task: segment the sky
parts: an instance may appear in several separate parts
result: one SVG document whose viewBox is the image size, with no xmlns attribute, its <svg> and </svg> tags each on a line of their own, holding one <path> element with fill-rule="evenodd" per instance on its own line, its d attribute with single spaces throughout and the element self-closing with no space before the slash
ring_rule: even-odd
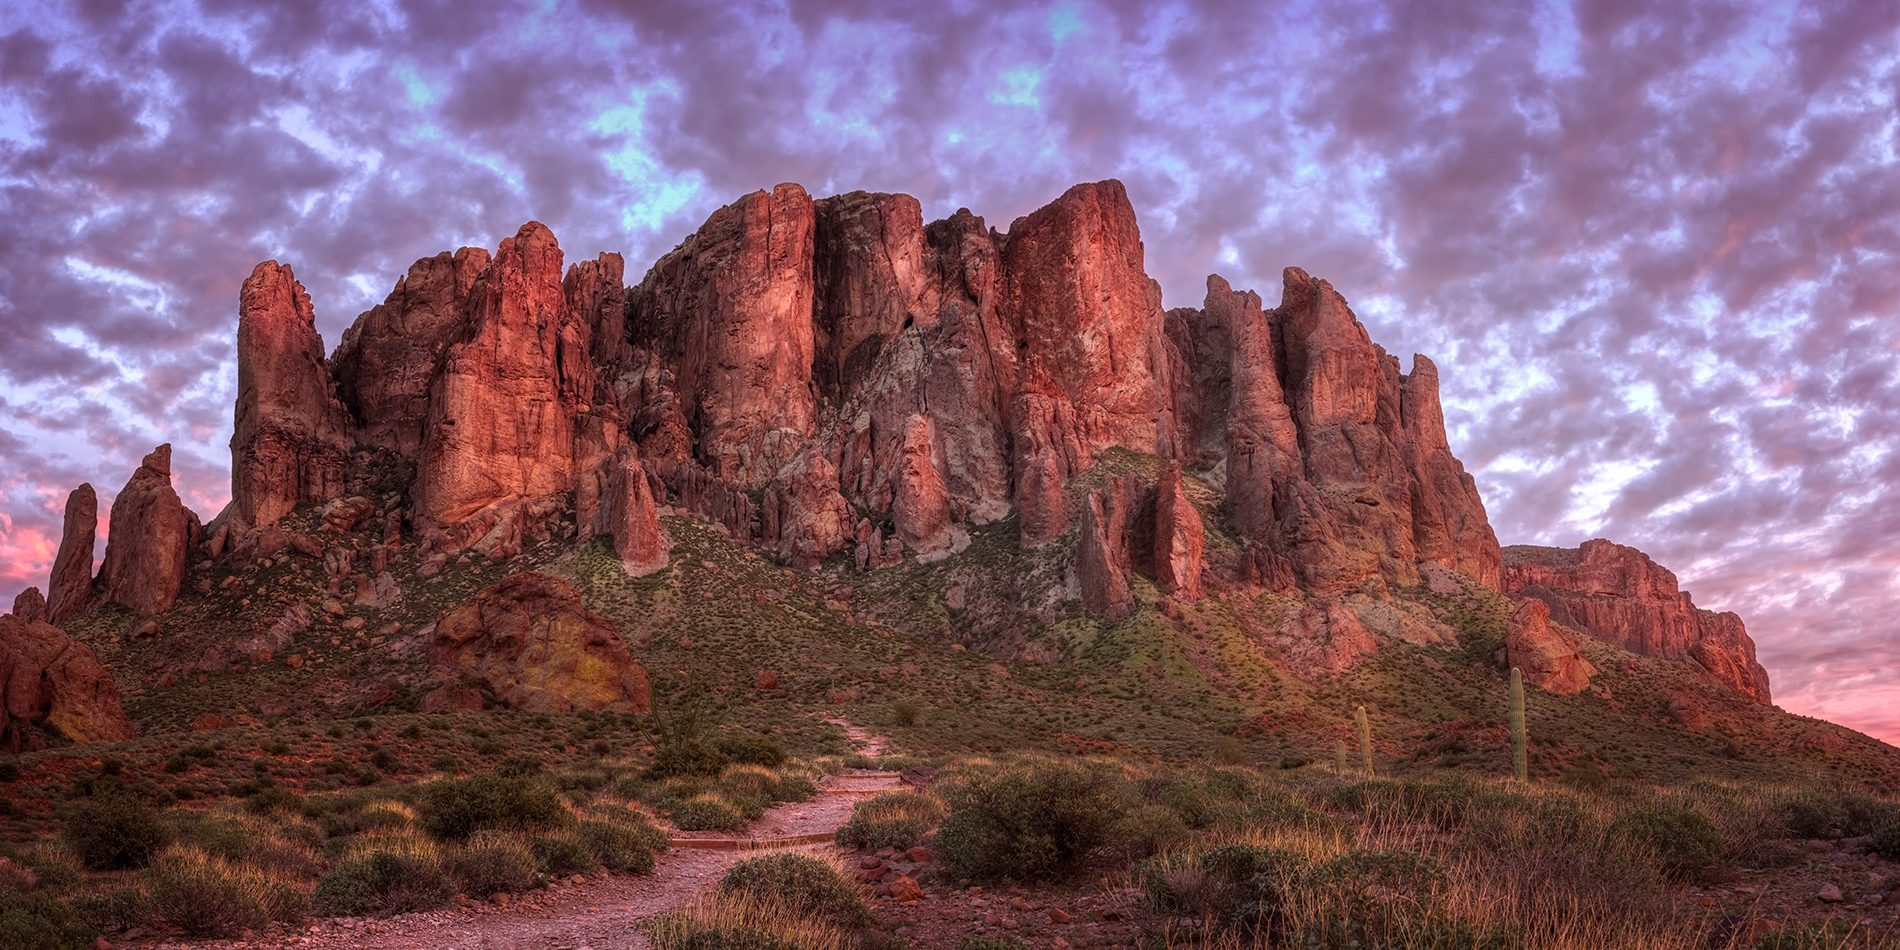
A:
<svg viewBox="0 0 1900 950">
<path fill-rule="evenodd" d="M 1002 5 L 821 0 L 696 4 L 594 0 L 50 1 L 0 6 L 0 602 L 47 577 L 67 491 L 91 480 L 105 505 L 152 445 L 171 441 L 179 491 L 207 520 L 227 502 L 238 284 L 259 259 L 286 260 L 309 289 L 327 346 L 417 258 L 463 245 L 493 246 L 531 218 L 553 227 L 571 261 L 619 249 L 633 279 L 720 206 L 749 191 L 795 180 L 819 195 L 858 189 L 914 193 L 932 218 L 968 207 L 1000 229 L 1082 180 L 1123 179 L 1168 306 L 1199 305 L 1210 271 L 1277 301 L 1280 269 L 1293 264 L 1330 279 L 1388 351 L 1437 360 L 1454 448 L 1474 474 L 1502 542 L 1573 545 L 1599 535 L 1640 547 L 1677 572 L 1699 605 L 1743 614 L 1783 706 L 1900 743 L 1900 173 L 1900 4 L 1877 2 L 1339 0 L 1173 4 L 1087 0 Z"/>
</svg>

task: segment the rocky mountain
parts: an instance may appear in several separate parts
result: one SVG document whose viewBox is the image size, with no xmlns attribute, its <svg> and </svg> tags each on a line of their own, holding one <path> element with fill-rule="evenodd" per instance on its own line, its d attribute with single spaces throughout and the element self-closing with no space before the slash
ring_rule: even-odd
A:
<svg viewBox="0 0 1900 950">
<path fill-rule="evenodd" d="M 1586 541 L 1576 550 L 1518 545 L 1505 549 L 1504 590 L 1543 601 L 1554 619 L 1630 651 L 1652 657 L 1688 659 L 1713 679 L 1763 704 L 1770 701 L 1769 679 L 1738 614 L 1697 609 L 1688 592 L 1679 589 L 1676 576 L 1639 550 L 1602 539 Z"/>
<path fill-rule="evenodd" d="M 977 536 L 1008 535 L 1011 557 L 1057 566 L 1049 576 L 1027 568 L 973 596 L 951 588 L 965 637 L 994 639 L 1058 625 L 1073 605 L 1111 624 L 1134 615 L 1153 590 L 1168 604 L 1293 597 L 1272 633 L 1319 670 L 1348 670 L 1388 637 L 1416 645 L 1456 645 L 1459 635 L 1422 604 L 1472 589 L 1526 597 L 1497 654 L 1553 694 L 1584 691 L 1594 673 L 1576 632 L 1652 657 L 1684 660 L 1747 697 L 1767 702 L 1767 681 L 1738 618 L 1696 610 L 1670 574 L 1633 550 L 1594 540 L 1575 553 L 1499 547 L 1475 485 L 1448 442 L 1434 363 L 1414 355 L 1409 372 L 1375 342 L 1329 282 L 1288 267 L 1276 307 L 1214 275 L 1200 307 L 1164 310 L 1126 189 L 1114 180 L 1080 185 L 1000 232 L 967 210 L 928 224 L 912 196 L 856 192 L 818 199 L 789 183 L 726 205 L 630 286 L 617 253 L 569 263 L 551 230 L 531 221 L 491 252 L 467 247 L 415 261 L 384 302 L 360 316 L 326 359 L 309 297 L 287 263 L 259 263 L 240 291 L 231 506 L 203 527 L 171 490 L 168 446 L 149 456 L 113 504 L 104 568 L 89 577 L 96 502 L 88 485 L 74 491 L 47 603 L 22 602 L 22 622 L 65 622 L 103 600 L 147 617 L 164 613 L 186 591 L 239 595 L 259 629 L 195 663 L 219 669 L 231 652 L 270 658 L 310 627 L 312 603 L 290 604 L 263 574 L 298 556 L 320 565 L 325 611 L 386 610 L 445 570 L 516 559 L 533 546 L 608 538 L 627 576 L 651 576 L 673 563 L 667 518 L 691 518 L 792 569 L 871 575 L 902 564 L 957 564 Z M 518 658 L 555 643 L 590 670 L 608 640 L 566 589 L 497 589 L 436 625 L 438 664 L 493 700 L 521 692 Z M 613 702 L 643 705 L 645 683 L 614 676 Z M 552 635 L 525 603 L 566 605 Z"/>
</svg>

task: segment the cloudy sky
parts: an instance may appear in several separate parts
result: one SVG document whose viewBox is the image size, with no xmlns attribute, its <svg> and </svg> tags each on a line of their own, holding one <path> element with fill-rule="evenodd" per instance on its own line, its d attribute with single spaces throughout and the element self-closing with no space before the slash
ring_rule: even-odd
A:
<svg viewBox="0 0 1900 950">
<path fill-rule="evenodd" d="M 226 502 L 237 285 L 258 259 L 293 263 L 329 343 L 417 257 L 465 244 L 492 246 L 530 217 L 549 223 L 572 259 L 621 249 L 632 277 L 734 196 L 791 179 L 820 194 L 861 188 L 915 193 L 933 217 L 966 205 L 1000 228 L 1081 180 L 1122 178 L 1141 217 L 1149 264 L 1171 305 L 1197 304 L 1210 270 L 1277 300 L 1279 269 L 1296 264 L 1334 281 L 1389 350 L 1432 353 L 1442 370 L 1454 445 L 1476 475 L 1502 540 L 1572 545 L 1596 535 L 1638 545 L 1678 572 L 1701 604 L 1744 614 L 1784 706 L 1900 741 L 1900 119 L 1900 3 L 1597 0 L 1154 4 L 1062 0 L 1034 5 L 807 0 L 699 5 L 599 0 L 342 0 L 330 3 L 52 1 L 0 6 L 0 598 L 46 577 L 66 491 L 90 479 L 107 501 L 151 445 L 172 441 L 181 492 L 207 518 Z"/>
</svg>

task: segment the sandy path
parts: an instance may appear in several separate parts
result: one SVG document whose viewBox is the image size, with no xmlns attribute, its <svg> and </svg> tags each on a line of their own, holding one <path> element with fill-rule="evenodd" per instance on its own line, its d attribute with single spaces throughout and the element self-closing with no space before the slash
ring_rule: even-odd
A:
<svg viewBox="0 0 1900 950">
<path fill-rule="evenodd" d="M 824 843 L 738 850 L 673 847 L 661 856 L 652 877 L 597 874 L 578 884 L 567 882 L 514 899 L 505 905 L 477 903 L 380 919 L 328 919 L 316 921 L 303 933 L 255 940 L 167 944 L 200 948 L 237 947 L 296 947 L 332 950 L 434 950 L 438 948 L 477 948 L 481 950 L 623 950 L 650 947 L 639 922 L 681 907 L 715 883 L 729 865 L 765 850 L 827 851 L 834 846 Z M 873 793 L 900 786 L 900 780 L 888 773 L 852 773 L 828 777 L 814 800 L 776 806 L 746 830 L 755 845 L 769 844 L 769 840 L 833 832 L 844 824 L 856 802 Z M 858 751 L 877 755 L 884 740 L 841 721 Z"/>
</svg>

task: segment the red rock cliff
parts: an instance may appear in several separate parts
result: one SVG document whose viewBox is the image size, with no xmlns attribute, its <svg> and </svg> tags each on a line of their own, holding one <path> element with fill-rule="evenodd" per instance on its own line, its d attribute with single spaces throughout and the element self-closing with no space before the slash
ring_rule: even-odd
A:
<svg viewBox="0 0 1900 950">
<path fill-rule="evenodd" d="M 1506 590 L 1538 598 L 1549 605 L 1552 619 L 1588 632 L 1602 639 L 1645 656 L 1688 659 L 1703 668 L 1711 677 L 1761 703 L 1770 702 L 1769 676 L 1757 660 L 1755 647 L 1737 614 L 1697 609 L 1687 592 L 1679 590 L 1676 576 L 1637 549 L 1596 538 L 1574 550 L 1516 545 L 1505 550 L 1503 581 Z"/>
</svg>

